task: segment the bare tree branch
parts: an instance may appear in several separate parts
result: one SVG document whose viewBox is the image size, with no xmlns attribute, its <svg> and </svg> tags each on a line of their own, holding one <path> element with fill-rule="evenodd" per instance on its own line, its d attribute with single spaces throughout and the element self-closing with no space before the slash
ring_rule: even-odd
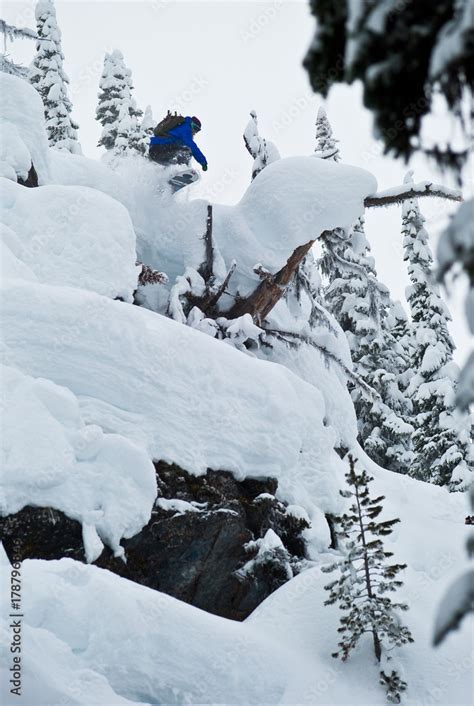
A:
<svg viewBox="0 0 474 706">
<path fill-rule="evenodd" d="M 410 184 L 408 189 L 406 184 L 391 188 L 377 193 L 371 196 L 366 197 L 364 204 L 366 208 L 385 206 L 396 204 L 400 204 L 407 200 L 423 197 L 437 197 L 458 202 L 462 201 L 462 195 L 460 191 L 452 189 L 425 181 L 414 184 Z"/>
<path fill-rule="evenodd" d="M 230 279 L 235 271 L 236 267 L 236 261 L 234 260 L 231 265 L 223 282 L 217 289 L 213 295 L 208 299 L 206 309 L 214 308 L 215 306 L 222 295 L 225 291 L 229 283 Z"/>
</svg>

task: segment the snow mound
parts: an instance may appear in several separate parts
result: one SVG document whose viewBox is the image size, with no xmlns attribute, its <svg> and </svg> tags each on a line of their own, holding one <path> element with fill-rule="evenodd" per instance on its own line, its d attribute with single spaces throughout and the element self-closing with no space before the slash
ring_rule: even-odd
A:
<svg viewBox="0 0 474 706">
<path fill-rule="evenodd" d="M 284 650 L 242 624 L 211 615 L 164 594 L 122 579 L 112 573 L 67 559 L 56 561 L 24 561 L 22 565 L 24 624 L 36 639 L 31 642 L 24 637 L 25 658 L 33 661 L 35 644 L 42 644 L 50 655 L 52 647 L 63 652 L 61 672 L 75 672 L 79 663 L 86 673 L 92 669 L 97 681 L 105 678 L 115 693 L 134 702 L 158 704 L 233 704 L 280 703 L 289 677 L 288 656 Z M 124 702 L 113 697 L 101 702 L 96 698 L 89 702 L 86 695 L 78 702 L 85 705 L 98 703 L 114 705 Z M 34 699 L 34 704 L 48 706 L 53 702 Z M 132 640 L 130 635 L 141 635 L 139 640 Z M 25 700 L 16 698 L 15 703 L 26 704 Z M 2 615 L 9 613 L 3 604 Z M 10 572 L 6 571 L 1 574 L 7 578 Z M 4 670 L 8 663 L 6 659 L 2 664 Z"/>
<path fill-rule="evenodd" d="M 290 502 L 304 506 L 312 517 L 339 507 L 338 489 L 344 467 L 333 447 L 337 435 L 326 419 L 324 399 L 319 391 L 280 365 L 256 359 L 188 327 L 146 310 L 73 288 L 62 288 L 10 280 L 3 293 L 3 312 L 6 363 L 19 368 L 29 375 L 45 377 L 67 387 L 80 397 L 81 408 L 88 423 L 97 424 L 105 430 L 126 436 L 144 448 L 150 457 L 176 463 L 190 472 L 202 475 L 208 468 L 233 471 L 238 477 L 276 476 L 281 482 L 281 491 Z M 320 539 L 323 544 L 328 539 L 325 533 Z"/>
<path fill-rule="evenodd" d="M 376 191 L 377 184 L 374 176 L 366 170 L 310 157 L 286 157 L 271 164 L 258 174 L 247 190 L 240 202 L 234 207 L 214 206 L 214 233 L 216 241 L 227 264 L 234 258 L 237 262 L 238 269 L 250 276 L 256 263 L 260 263 L 271 271 L 276 271 L 283 266 L 295 248 L 319 237 L 324 230 L 349 227 L 363 214 L 365 197 Z M 258 279 L 254 274 L 252 279 Z"/>
<path fill-rule="evenodd" d="M 0 264 L 2 279 L 11 278 L 37 281 L 37 278 L 30 266 L 25 263 L 21 260 L 22 248 L 21 242 L 13 230 L 0 222 Z"/>
<path fill-rule="evenodd" d="M 13 254 L 34 272 L 39 281 L 48 283 L 88 289 L 112 298 L 119 297 L 131 302 L 133 291 L 137 285 L 137 274 L 134 230 L 126 209 L 119 203 L 99 192 L 85 187 L 44 186 L 40 188 L 29 189 L 1 178 L 2 202 L 0 210 L 0 221 L 16 234 L 17 249 Z"/>
<path fill-rule="evenodd" d="M 50 163 L 51 183 L 66 186 L 86 186 L 108 195 L 117 200 L 128 209 L 129 213 L 133 213 L 133 205 L 134 187 L 138 184 L 133 185 L 101 161 L 94 160 L 77 154 L 72 154 L 66 151 L 50 150 Z M 143 165 L 143 158 L 140 159 Z M 131 158 L 126 161 L 131 162 Z"/>
<path fill-rule="evenodd" d="M 62 704 L 69 706 L 126 706 L 137 706 L 136 702 L 124 698 L 114 691 L 105 677 L 85 665 L 79 656 L 74 654 L 67 644 L 60 640 L 50 631 L 39 628 L 32 628 L 28 625 L 22 625 L 22 637 L 26 646 L 22 648 L 22 669 L 28 676 L 22 679 L 21 696 L 12 695 L 10 680 L 13 673 L 5 671 L 0 683 L 0 702 L 6 706 L 17 704 L 24 706 L 58 706 Z M 8 650 L 11 637 L 11 628 L 7 627 L 7 621 L 3 619 L 0 622 L 0 653 L 3 665 L 11 664 L 11 655 Z"/>
<path fill-rule="evenodd" d="M 37 173 L 39 185 L 48 183 L 50 179 L 49 154 L 48 142 L 44 122 L 44 108 L 41 98 L 35 89 L 25 80 L 0 72 L 0 93 L 2 97 L 0 104 L 0 162 L 10 167 L 9 173 L 25 180 L 32 163 Z M 2 175 L 7 176 L 6 168 L 2 165 Z"/>
<path fill-rule="evenodd" d="M 3 472 L 0 490 L 0 514 L 15 513 L 27 505 L 52 507 L 81 522 L 87 559 L 92 562 L 101 554 L 104 542 L 113 549 L 116 555 L 121 555 L 123 551 L 119 544 L 122 537 L 129 538 L 138 532 L 149 520 L 157 492 L 154 468 L 144 451 L 122 436 L 115 434 L 104 434 L 100 427 L 85 423 L 76 397 L 71 391 L 44 379 L 34 379 L 12 368 L 2 366 L 2 403 L 8 411 L 2 421 L 3 439 L 1 451 Z"/>
</svg>

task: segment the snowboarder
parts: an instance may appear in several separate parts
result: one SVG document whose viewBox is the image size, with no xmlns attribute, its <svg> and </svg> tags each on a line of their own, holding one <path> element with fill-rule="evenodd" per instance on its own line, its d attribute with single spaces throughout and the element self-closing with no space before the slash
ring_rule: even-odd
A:
<svg viewBox="0 0 474 706">
<path fill-rule="evenodd" d="M 201 121 L 196 117 L 184 117 L 168 112 L 167 116 L 157 125 L 150 140 L 149 157 L 154 161 L 165 166 L 176 164 L 189 165 L 192 156 L 201 164 L 203 171 L 207 171 L 207 160 L 194 141 L 193 137 L 201 128 Z"/>
</svg>

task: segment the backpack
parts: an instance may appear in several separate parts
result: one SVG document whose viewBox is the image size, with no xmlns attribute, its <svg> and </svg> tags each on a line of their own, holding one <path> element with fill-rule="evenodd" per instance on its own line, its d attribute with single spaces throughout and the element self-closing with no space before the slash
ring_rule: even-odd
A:
<svg viewBox="0 0 474 706">
<path fill-rule="evenodd" d="M 175 128 L 184 123 L 185 118 L 176 112 L 173 114 L 168 110 L 166 117 L 161 120 L 154 129 L 154 135 L 158 137 L 164 137 L 168 136 L 169 131 Z"/>
</svg>

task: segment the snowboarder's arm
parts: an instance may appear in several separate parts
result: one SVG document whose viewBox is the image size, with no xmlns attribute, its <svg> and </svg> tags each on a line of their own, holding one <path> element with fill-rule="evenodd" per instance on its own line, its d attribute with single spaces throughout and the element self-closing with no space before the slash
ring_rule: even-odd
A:
<svg viewBox="0 0 474 706">
<path fill-rule="evenodd" d="M 186 146 L 190 148 L 193 156 L 202 166 L 207 165 L 207 161 L 206 158 L 197 145 L 193 139 L 193 134 L 190 125 L 185 124 L 181 134 L 181 138 L 183 142 Z"/>
<path fill-rule="evenodd" d="M 194 140 L 191 140 L 191 145 L 189 145 L 192 151 L 192 153 L 195 159 L 203 166 L 207 166 L 207 160 L 204 155 L 198 147 Z"/>
</svg>

